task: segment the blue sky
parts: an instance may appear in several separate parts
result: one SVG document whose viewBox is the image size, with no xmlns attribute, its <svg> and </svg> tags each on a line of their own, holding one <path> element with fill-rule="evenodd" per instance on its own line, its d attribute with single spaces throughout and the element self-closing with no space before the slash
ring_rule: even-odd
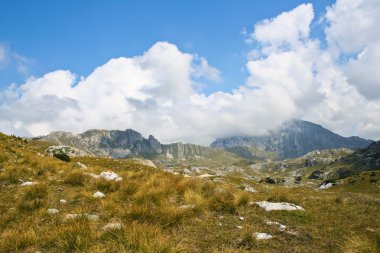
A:
<svg viewBox="0 0 380 253">
<path fill-rule="evenodd" d="M 28 70 L 27 74 L 19 72 L 15 63 L 9 63 L 0 69 L 0 88 L 4 88 L 13 82 L 20 84 L 30 75 L 39 76 L 58 69 L 68 69 L 80 76 L 87 76 L 98 66 L 115 57 L 140 55 L 158 41 L 167 41 L 178 46 L 181 51 L 197 54 L 206 58 L 210 64 L 221 71 L 222 81 L 217 84 L 209 82 L 205 92 L 209 93 L 216 90 L 230 91 L 232 87 L 244 84 L 247 74 L 244 70 L 247 52 L 251 47 L 245 43 L 241 32 L 244 27 L 251 32 L 254 24 L 260 20 L 273 17 L 284 11 L 293 9 L 304 1 L 252 1 L 248 0 L 232 1 L 173 1 L 71 1 L 34 1 L 6 0 L 1 2 L 0 29 L 0 42 L 13 52 L 29 59 L 26 63 Z M 327 5 L 331 5 L 332 1 L 312 1 L 316 17 L 323 14 Z M 319 29 L 313 29 L 314 36 L 319 36 Z"/>
</svg>

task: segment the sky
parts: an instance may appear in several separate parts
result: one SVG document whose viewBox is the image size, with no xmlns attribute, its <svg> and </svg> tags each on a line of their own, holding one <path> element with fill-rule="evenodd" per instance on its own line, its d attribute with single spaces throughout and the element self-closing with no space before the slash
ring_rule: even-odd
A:
<svg viewBox="0 0 380 253">
<path fill-rule="evenodd" d="M 298 1 L 251 1 L 247 0 L 225 1 L 39 1 L 3 0 L 0 7 L 0 131 L 23 136 L 36 136 L 59 130 L 79 133 L 91 128 L 110 129 L 134 129 L 146 136 L 152 134 L 164 143 L 180 141 L 207 145 L 216 138 L 238 135 L 262 135 L 286 121 L 295 118 L 312 121 L 345 136 L 357 135 L 365 138 L 380 139 L 380 34 L 380 0 Z"/>
</svg>

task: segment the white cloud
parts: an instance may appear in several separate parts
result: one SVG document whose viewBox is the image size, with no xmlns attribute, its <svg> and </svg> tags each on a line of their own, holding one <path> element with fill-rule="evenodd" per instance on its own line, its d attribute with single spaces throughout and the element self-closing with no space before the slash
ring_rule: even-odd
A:
<svg viewBox="0 0 380 253">
<path fill-rule="evenodd" d="M 274 50 L 286 49 L 290 47 L 297 47 L 303 40 L 308 38 L 310 31 L 310 23 L 314 17 L 313 9 L 311 4 L 302 4 L 291 11 L 282 13 L 276 17 L 271 19 L 267 19 L 255 25 L 254 30 L 250 37 L 255 41 L 258 41 L 262 47 L 261 51 L 265 54 L 269 54 Z"/>
<path fill-rule="evenodd" d="M 363 96 L 363 90 L 374 96 L 379 92 L 379 80 L 374 68 L 379 68 L 375 62 L 380 58 L 373 54 L 369 57 L 364 50 L 357 59 L 350 59 L 347 64 L 342 65 L 336 55 L 351 53 L 356 50 L 368 49 L 368 45 L 375 45 L 372 52 L 380 51 L 380 44 L 376 41 L 378 32 L 373 23 L 378 19 L 379 15 L 373 15 L 380 11 L 380 7 L 373 1 L 369 0 L 357 4 L 352 1 L 339 1 L 327 11 L 326 18 L 329 25 L 326 29 L 326 36 L 328 43 L 328 49 L 322 49 L 318 39 L 310 39 L 310 29 L 313 18 L 313 10 L 311 4 L 303 4 L 291 11 L 283 13 L 277 17 L 257 24 L 251 36 L 258 45 L 259 50 L 256 48 L 252 50 L 255 57 L 251 57 L 246 66 L 250 75 L 246 83 L 261 88 L 269 86 L 285 90 L 289 99 L 296 105 L 298 116 L 324 125 L 344 135 L 359 135 L 371 138 L 379 138 L 380 132 L 380 126 L 376 119 L 380 115 L 380 111 L 376 110 L 380 104 L 379 102 L 372 102 L 367 99 L 371 96 Z M 365 20 L 355 32 L 354 23 L 361 15 Z M 361 33 L 363 33 L 362 39 L 356 38 L 352 45 L 350 42 Z M 366 10 L 372 8 L 371 15 Z M 370 75 L 371 70 L 374 74 Z"/>
<path fill-rule="evenodd" d="M 343 0 L 338 0 L 332 7 L 328 8 L 326 19 L 329 24 L 325 31 L 327 40 L 329 43 L 330 49 L 336 57 L 348 54 L 357 54 L 357 57 L 351 57 L 343 68 L 343 70 L 351 84 L 356 86 L 360 93 L 369 99 L 380 99 L 380 66 L 380 31 L 379 27 L 380 19 L 380 1 L 376 0 L 359 0 L 355 1 Z"/>
<path fill-rule="evenodd" d="M 380 135 L 380 101 L 363 94 L 363 89 L 375 95 L 374 84 L 365 86 L 372 81 L 354 82 L 355 78 L 359 80 L 372 63 L 376 64 L 378 57 L 367 56 L 365 49 L 375 52 L 379 48 L 374 41 L 378 37 L 363 34 L 367 39 L 350 46 L 342 34 L 334 38 L 331 33 L 343 25 L 345 18 L 336 18 L 335 12 L 344 17 L 344 5 L 339 1 L 328 10 L 325 20 L 329 25 L 325 32 L 329 43 L 327 49 L 322 49 L 319 40 L 310 38 L 310 28 L 315 14 L 311 4 L 303 4 L 293 10 L 283 13 L 276 17 L 258 23 L 250 35 L 246 32 L 255 47 L 249 53 L 250 57 L 246 66 L 249 75 L 245 84 L 229 92 L 215 92 L 207 96 L 196 88 L 202 77 L 214 81 L 220 80 L 220 71 L 209 65 L 206 59 L 197 55 L 181 52 L 175 45 L 165 42 L 158 42 L 142 55 L 129 58 L 122 57 L 111 60 L 95 69 L 88 77 L 78 77 L 69 71 L 57 70 L 38 78 L 32 77 L 20 86 L 11 86 L 0 92 L 0 131 L 22 135 L 34 135 L 45 134 L 54 130 L 81 132 L 90 128 L 119 129 L 132 128 L 146 135 L 152 134 L 164 142 L 185 141 L 208 145 L 214 138 L 235 135 L 250 135 L 265 134 L 268 130 L 291 118 L 301 118 L 322 124 L 344 135 L 357 135 L 377 139 Z M 349 53 L 353 49 L 362 52 L 360 57 L 352 59 L 342 65 L 336 55 Z M 360 31 L 364 33 L 376 33 L 369 28 Z M 354 8 L 367 5 L 363 4 Z"/>
</svg>

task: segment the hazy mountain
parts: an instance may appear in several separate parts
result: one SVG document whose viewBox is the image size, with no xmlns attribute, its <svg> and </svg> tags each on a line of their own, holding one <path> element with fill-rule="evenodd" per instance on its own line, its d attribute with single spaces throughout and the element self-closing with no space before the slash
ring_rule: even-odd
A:
<svg viewBox="0 0 380 253">
<path fill-rule="evenodd" d="M 343 137 L 328 130 L 319 125 L 310 122 L 299 120 L 292 120 L 283 124 L 276 131 L 271 131 L 269 135 L 263 136 L 239 136 L 217 139 L 210 146 L 214 148 L 224 148 L 228 150 L 236 150 L 236 147 L 254 147 L 261 150 L 276 153 L 279 158 L 292 158 L 304 155 L 314 150 L 338 148 L 346 148 L 353 149 L 364 148 L 371 144 L 373 141 L 355 137 Z"/>
</svg>

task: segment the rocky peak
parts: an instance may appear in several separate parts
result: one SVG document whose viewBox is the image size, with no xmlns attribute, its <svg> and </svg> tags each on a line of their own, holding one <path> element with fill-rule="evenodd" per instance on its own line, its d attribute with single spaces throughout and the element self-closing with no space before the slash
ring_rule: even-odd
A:
<svg viewBox="0 0 380 253">
<path fill-rule="evenodd" d="M 367 140 L 357 137 L 353 137 L 345 138 L 326 129 L 321 126 L 307 121 L 297 120 L 290 120 L 281 125 L 280 127 L 270 132 L 270 134 L 266 136 L 237 136 L 218 139 L 211 144 L 210 147 L 226 148 L 230 148 L 242 146 L 245 147 L 255 147 L 264 151 L 269 151 L 277 153 L 277 156 L 282 159 L 298 157 L 306 154 L 314 150 L 318 150 L 337 148 L 345 148 L 354 149 L 363 148 L 371 144 L 372 140 Z"/>
</svg>

